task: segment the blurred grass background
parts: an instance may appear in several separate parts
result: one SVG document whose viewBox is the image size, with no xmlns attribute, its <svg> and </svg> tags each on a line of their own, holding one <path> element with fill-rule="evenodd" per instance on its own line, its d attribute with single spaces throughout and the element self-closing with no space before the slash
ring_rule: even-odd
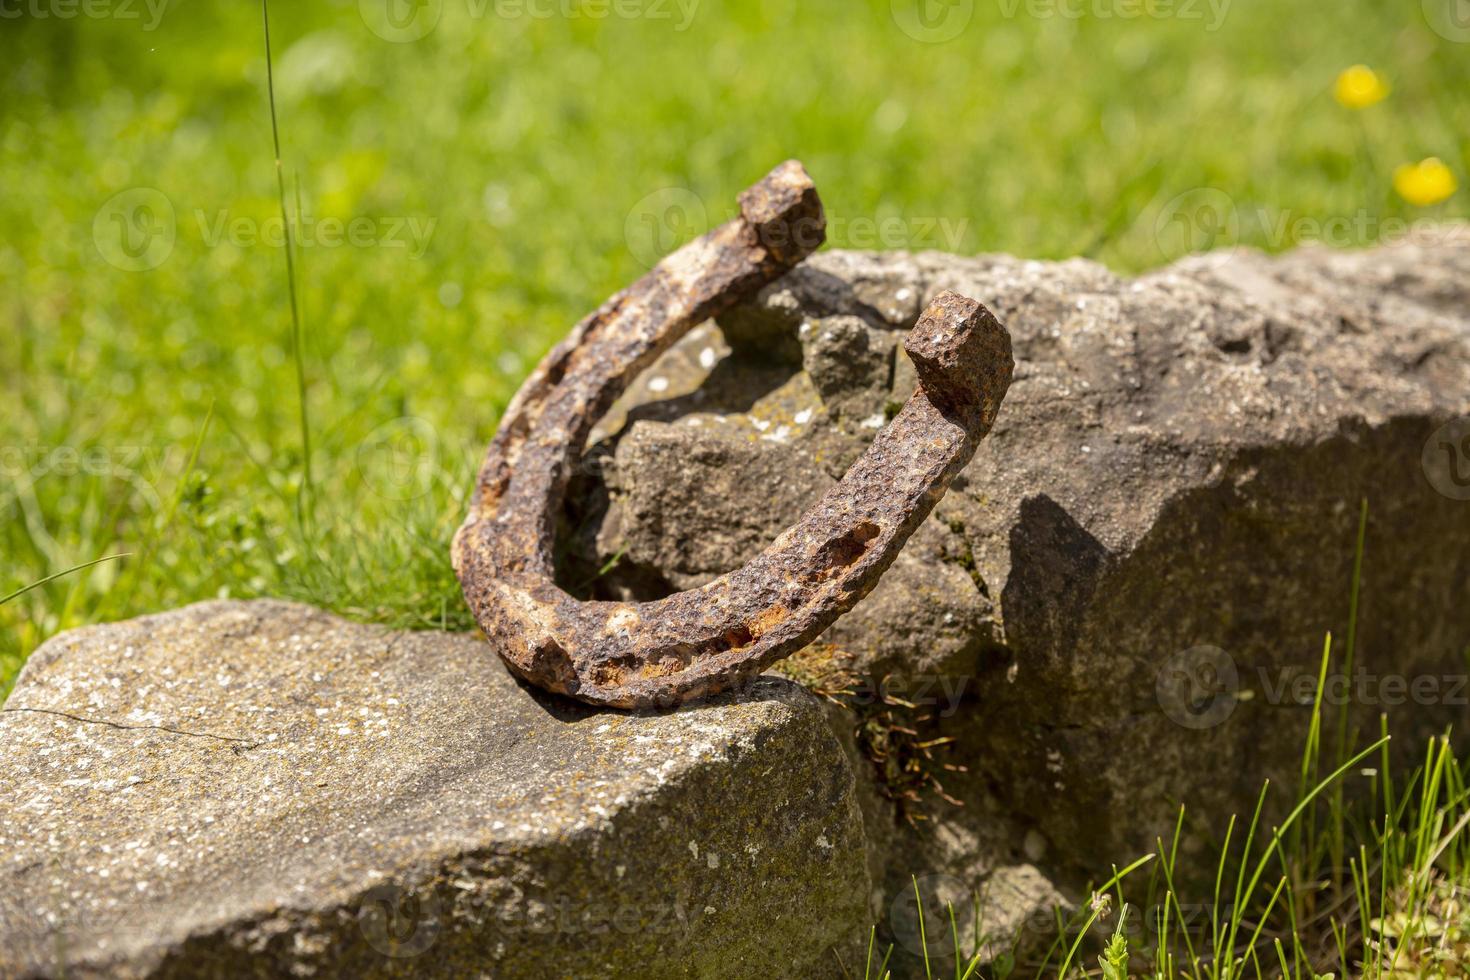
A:
<svg viewBox="0 0 1470 980">
<path fill-rule="evenodd" d="M 735 193 L 788 156 L 804 160 L 829 206 L 832 246 L 1004 251 L 1039 259 L 1086 255 L 1125 272 L 1156 266 L 1214 238 L 1283 250 L 1327 218 L 1350 218 L 1345 245 L 1371 241 L 1393 220 L 1470 214 L 1465 189 L 1427 210 L 1410 207 L 1391 188 L 1396 165 L 1437 155 L 1464 184 L 1470 157 L 1470 24 L 1457 31 L 1453 3 L 1275 0 L 926 0 L 725 0 L 374 0 L 276 4 L 271 13 L 284 163 L 290 199 L 311 225 L 297 252 L 313 483 L 307 490 L 279 220 L 259 5 L 98 0 L 91 15 L 55 0 L 25 0 L 0 20 L 0 380 L 0 594 L 106 553 L 131 553 L 0 604 L 0 694 L 33 648 L 57 630 L 216 596 L 286 595 L 396 626 L 469 626 L 446 556 L 478 456 L 525 371 L 579 317 L 644 271 L 648 257 L 731 215 Z M 1204 187 L 1239 220 L 1183 238 L 1156 233 L 1177 200 Z M 1352 63 L 1370 64 L 1392 87 L 1382 103 L 1354 112 L 1333 101 L 1333 79 Z M 355 243 L 341 242 L 320 221 L 360 219 Z"/>
</svg>

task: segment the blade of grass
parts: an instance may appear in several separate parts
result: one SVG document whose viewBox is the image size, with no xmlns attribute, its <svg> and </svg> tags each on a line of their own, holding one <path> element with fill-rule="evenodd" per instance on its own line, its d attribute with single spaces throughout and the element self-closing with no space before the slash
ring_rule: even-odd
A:
<svg viewBox="0 0 1470 980">
<path fill-rule="evenodd" d="M 964 962 L 961 950 L 961 946 L 958 934 L 957 923 L 952 902 L 946 902 L 947 906 L 951 925 L 952 939 L 956 969 L 957 973 L 959 971 Z"/>
<path fill-rule="evenodd" d="M 1280 880 L 1269 901 L 1263 910 L 1248 942 L 1247 947 L 1253 955 L 1260 942 L 1260 935 L 1283 889 L 1287 884 L 1287 879 L 1284 875 Z M 1281 942 L 1278 936 L 1274 941 L 1278 951 L 1278 957 L 1281 953 Z M 1287 977 L 1291 976 L 1289 970 L 1283 970 L 1283 976 Z M 1293 936 L 1295 941 L 1296 933 L 1293 928 Z"/>
<path fill-rule="evenodd" d="M 1284 905 L 1287 915 L 1289 933 L 1292 939 L 1292 963 L 1299 966 L 1306 959 L 1301 943 L 1302 923 L 1298 914 L 1300 901 L 1292 882 L 1293 870 L 1290 859 L 1278 841 L 1275 849 L 1283 871 L 1277 890 L 1267 907 L 1261 914 L 1261 920 L 1251 940 L 1252 944 L 1267 920 L 1278 896 L 1284 888 L 1286 899 Z M 1304 884 L 1309 884 L 1304 874 L 1303 879 Z"/>
<path fill-rule="evenodd" d="M 1368 500 L 1364 496 L 1361 501 L 1352 575 L 1347 633 L 1343 669 L 1347 684 L 1351 685 L 1355 666 L 1356 644 L 1367 523 L 1369 510 Z M 1332 807 L 1337 815 L 1331 828 L 1331 853 L 1335 887 L 1340 887 L 1340 871 L 1346 848 L 1341 816 L 1343 787 L 1339 783 L 1332 794 Z M 1347 752 L 1349 737 L 1348 727 L 1351 698 L 1345 697 L 1338 711 L 1335 762 L 1340 763 Z"/>
<path fill-rule="evenodd" d="M 1322 713 L 1332 646 L 1332 635 L 1329 631 L 1325 637 L 1319 667 L 1317 682 L 1308 734 L 1301 761 L 1298 790 L 1299 796 L 1306 793 L 1309 786 L 1313 785 L 1319 771 L 1321 752 L 1321 733 Z M 1289 850 L 1297 873 L 1304 874 L 1310 865 L 1311 855 L 1315 854 L 1315 838 L 1316 820 L 1302 822 L 1294 829 Z M 1287 873 L 1294 873 L 1289 868 Z"/>
<path fill-rule="evenodd" d="M 911 876 L 915 896 L 918 919 L 926 980 L 932 980 L 932 973 L 927 943 L 925 917 L 916 876 Z"/>
<path fill-rule="evenodd" d="M 894 946 L 891 942 L 886 950 L 877 975 L 877 980 L 888 980 L 889 974 L 888 965 L 894 950 Z"/>
<path fill-rule="evenodd" d="M 303 453 L 303 481 L 298 491 L 297 504 L 298 520 L 304 536 L 308 534 L 313 488 L 309 415 L 301 329 L 297 297 L 293 248 L 293 226 L 289 219 L 279 134 L 278 116 L 274 91 L 273 70 L 268 9 L 268 0 L 262 0 L 262 9 L 270 116 L 279 205 L 284 232 L 283 239 L 291 320 L 291 338 L 297 385 L 300 433 Z"/>
<path fill-rule="evenodd" d="M 1045 955 L 1037 969 L 1034 980 L 1041 980 L 1045 970 L 1053 955 L 1059 950 L 1066 940 L 1066 922 L 1060 907 L 1054 906 L 1052 911 L 1056 933 L 1056 937 L 1048 948 Z"/>
<path fill-rule="evenodd" d="M 101 557 L 93 560 L 76 565 L 43 578 L 0 598 L 0 606 L 33 590 L 72 573 L 109 561 L 131 556 L 130 551 Z"/>
<path fill-rule="evenodd" d="M 1232 813 L 1227 824 L 1227 828 L 1218 862 L 1213 895 L 1211 917 L 1211 942 L 1212 948 L 1218 949 L 1220 940 L 1220 913 L 1219 904 L 1221 887 L 1230 850 L 1230 844 L 1237 817 Z M 1197 967 L 1198 961 L 1195 955 L 1186 929 L 1186 941 L 1190 943 L 1189 951 L 1193 965 Z"/>
<path fill-rule="evenodd" d="M 1216 945 L 1216 956 L 1213 962 L 1212 976 L 1218 980 L 1222 980 L 1220 969 L 1223 961 L 1226 970 L 1225 979 L 1233 975 L 1233 951 L 1245 900 L 1254 890 L 1254 882 L 1250 889 L 1245 889 L 1245 878 L 1251 851 L 1266 797 L 1270 787 L 1270 781 L 1266 780 L 1263 784 L 1244 843 L 1231 910 L 1231 919 L 1224 946 L 1225 954 L 1223 958 L 1219 955 L 1220 945 Z"/>
<path fill-rule="evenodd" d="M 1290 977 L 1291 975 L 1283 949 L 1281 941 L 1278 936 L 1274 941 L 1274 947 L 1282 972 L 1282 977 Z"/>
</svg>

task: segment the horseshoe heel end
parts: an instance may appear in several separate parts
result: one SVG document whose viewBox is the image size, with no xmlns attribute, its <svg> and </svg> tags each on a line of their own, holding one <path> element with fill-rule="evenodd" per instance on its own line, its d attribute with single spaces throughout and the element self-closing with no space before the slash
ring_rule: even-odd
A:
<svg viewBox="0 0 1470 980">
<path fill-rule="evenodd" d="M 742 218 L 753 230 L 757 240 L 776 261 L 787 266 L 794 265 L 816 250 L 825 240 L 825 213 L 814 183 L 802 164 L 795 160 L 789 160 L 775 168 L 759 182 L 738 195 Z"/>
<path fill-rule="evenodd" d="M 935 297 L 905 339 L 903 345 L 915 368 L 925 394 L 942 410 L 964 414 L 979 413 L 977 438 L 989 432 L 1013 376 L 1014 363 L 1009 332 L 983 304 L 950 290 Z"/>
</svg>

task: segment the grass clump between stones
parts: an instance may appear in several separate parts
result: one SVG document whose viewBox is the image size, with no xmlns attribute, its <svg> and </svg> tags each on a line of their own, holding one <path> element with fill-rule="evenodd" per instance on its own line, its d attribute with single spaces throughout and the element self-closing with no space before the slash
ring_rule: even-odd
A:
<svg viewBox="0 0 1470 980">
<path fill-rule="evenodd" d="M 895 695 L 884 678 L 869 678 L 854 667 L 855 655 L 833 644 L 818 642 L 773 666 L 772 671 L 793 680 L 839 708 L 849 725 L 857 752 L 870 763 L 875 785 L 881 795 L 894 804 L 897 817 L 912 825 L 930 818 L 929 808 L 938 805 L 963 806 L 962 802 L 945 792 L 942 780 L 944 772 L 965 771 L 964 767 L 947 760 L 943 754 L 954 738 L 924 734 L 925 727 L 932 719 L 932 711 Z"/>
<path fill-rule="evenodd" d="M 974 898 L 974 942 L 962 951 L 954 906 L 925 912 L 920 901 L 922 967 L 927 978 L 949 972 L 964 980 L 1011 980 L 1017 976 L 1157 980 L 1262 980 L 1281 976 L 1293 980 L 1406 980 L 1411 977 L 1450 980 L 1470 969 L 1470 913 L 1465 882 L 1470 874 L 1470 794 L 1467 763 L 1457 758 L 1446 736 L 1427 743 L 1424 763 L 1399 784 L 1388 768 L 1386 735 L 1362 749 L 1306 792 L 1280 826 L 1268 828 L 1258 822 L 1270 786 L 1263 787 L 1254 815 L 1242 834 L 1234 816 L 1219 851 L 1213 891 L 1202 895 L 1175 886 L 1186 812 L 1181 808 L 1173 838 L 1089 890 L 1093 899 L 1068 917 L 1058 910 L 1053 937 L 1042 955 L 1025 961 L 1022 945 L 1036 938 L 991 936 L 982 929 L 979 895 Z M 1332 787 L 1373 761 L 1371 804 L 1346 812 L 1330 807 Z M 1340 830 L 1353 842 L 1345 866 L 1329 866 L 1326 847 L 1303 848 L 1309 828 L 1323 841 Z M 891 945 L 861 975 L 865 980 L 890 977 Z M 1100 947 L 1094 967 L 1083 966 L 1087 946 Z M 1110 934 L 1105 930 L 1115 908 L 1119 910 Z"/>
</svg>

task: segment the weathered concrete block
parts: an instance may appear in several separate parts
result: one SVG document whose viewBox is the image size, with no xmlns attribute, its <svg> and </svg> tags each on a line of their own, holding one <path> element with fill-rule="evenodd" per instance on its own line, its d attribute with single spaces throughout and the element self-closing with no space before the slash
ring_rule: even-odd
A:
<svg viewBox="0 0 1470 980">
<path fill-rule="evenodd" d="M 765 977 L 835 974 L 833 947 L 862 941 L 870 920 L 863 831 L 851 769 L 816 700 L 783 679 L 763 679 L 740 695 L 658 716 L 595 712 L 519 686 L 485 645 L 470 636 L 395 632 L 349 623 L 301 605 L 259 601 L 205 603 L 160 615 L 63 633 L 35 653 L 0 716 L 0 976 L 234 977 L 238 976 Z"/>
</svg>

